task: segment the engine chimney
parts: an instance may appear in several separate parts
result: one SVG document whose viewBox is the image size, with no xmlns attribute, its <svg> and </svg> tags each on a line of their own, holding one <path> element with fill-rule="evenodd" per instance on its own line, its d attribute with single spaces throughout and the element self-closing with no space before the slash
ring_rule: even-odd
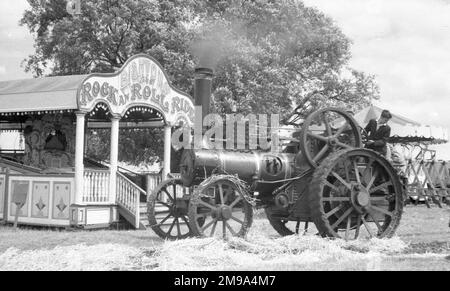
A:
<svg viewBox="0 0 450 291">
<path fill-rule="evenodd" d="M 212 86 L 213 70 L 209 68 L 196 68 L 195 71 L 194 95 L 195 102 L 195 106 L 202 106 L 202 118 L 209 114 L 209 110 L 211 97 L 211 90 Z"/>
</svg>

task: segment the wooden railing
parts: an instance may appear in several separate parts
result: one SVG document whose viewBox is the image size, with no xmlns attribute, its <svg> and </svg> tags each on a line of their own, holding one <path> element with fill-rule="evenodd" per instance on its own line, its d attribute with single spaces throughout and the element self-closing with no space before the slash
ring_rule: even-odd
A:
<svg viewBox="0 0 450 291">
<path fill-rule="evenodd" d="M 406 169 L 406 175 L 408 178 L 407 192 L 410 197 L 424 198 L 428 207 L 431 200 L 440 207 L 442 202 L 449 204 L 450 200 L 450 175 L 448 162 L 431 160 L 409 160 Z"/>
<path fill-rule="evenodd" d="M 146 173 L 147 185 L 147 194 L 150 195 L 153 191 L 162 181 L 162 173 L 160 172 L 156 172 L 154 173 Z"/>
<path fill-rule="evenodd" d="M 134 218 L 134 221 L 130 221 L 134 226 L 135 228 L 139 228 L 140 222 L 140 194 L 146 195 L 146 191 L 144 190 L 120 173 L 117 173 L 117 180 L 116 184 L 117 186 L 116 197 L 116 201 L 120 206 L 128 211 L 132 215 L 128 219 Z"/>
<path fill-rule="evenodd" d="M 110 201 L 110 174 L 109 170 L 100 170 L 86 169 L 84 173 L 84 189 L 83 193 L 82 202 L 88 204 L 103 204 L 114 203 L 114 201 Z"/>
</svg>

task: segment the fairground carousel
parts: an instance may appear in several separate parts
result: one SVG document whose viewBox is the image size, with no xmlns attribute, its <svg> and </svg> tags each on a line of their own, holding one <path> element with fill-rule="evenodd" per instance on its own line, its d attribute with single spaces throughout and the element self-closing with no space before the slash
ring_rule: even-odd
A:
<svg viewBox="0 0 450 291">
<path fill-rule="evenodd" d="M 170 141 L 173 127 L 182 123 L 193 124 L 194 105 L 191 97 L 172 86 L 160 64 L 149 55 L 140 54 L 132 57 L 116 73 L 60 76 L 0 82 L 0 132 L 18 131 L 24 139 L 24 150 L 19 152 L 5 149 L 0 152 L 0 218 L 5 222 L 15 222 L 21 224 L 88 228 L 110 226 L 121 217 L 137 228 L 141 228 L 146 220 L 141 217 L 141 210 L 146 201 L 146 197 L 160 180 L 168 176 L 170 171 L 171 148 Z M 137 182 L 118 166 L 119 129 L 160 127 L 164 132 L 164 157 L 162 174 L 157 175 L 147 175 L 146 180 Z M 87 131 L 93 129 L 110 129 L 111 137 L 109 162 L 102 162 L 91 159 L 86 155 Z"/>
</svg>

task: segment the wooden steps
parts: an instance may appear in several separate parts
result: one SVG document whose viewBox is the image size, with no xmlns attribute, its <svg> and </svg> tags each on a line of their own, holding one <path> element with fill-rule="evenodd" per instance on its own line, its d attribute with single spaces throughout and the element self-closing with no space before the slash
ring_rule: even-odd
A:
<svg viewBox="0 0 450 291">
<path fill-rule="evenodd" d="M 141 201 L 140 206 L 140 229 L 146 229 L 150 228 L 149 225 L 147 209 L 147 204 Z M 164 227 L 165 226 L 170 227 L 173 221 L 173 218 L 168 218 L 162 226 Z M 167 216 L 167 212 L 166 214 L 161 214 L 157 215 L 157 221 L 161 221 L 163 219 Z M 183 226 L 187 224 L 183 221 L 178 222 Z M 162 207 L 161 206 L 161 210 L 164 210 L 168 208 Z"/>
<path fill-rule="evenodd" d="M 140 208 L 139 206 L 140 212 L 140 225 L 146 229 L 149 227 L 148 215 L 147 210 L 147 203 L 145 202 L 140 202 Z"/>
<path fill-rule="evenodd" d="M 149 228 L 148 212 L 147 207 L 147 203 L 145 202 L 140 202 L 139 209 L 139 229 L 143 230 Z M 119 211 L 122 216 L 123 216 L 128 220 L 132 220 L 134 216 L 130 216 L 132 215 L 123 211 L 120 211 L 121 209 Z M 169 219 L 162 225 L 169 225 L 173 222 L 171 221 L 173 220 Z M 164 218 L 167 214 L 161 214 L 160 220 Z"/>
</svg>

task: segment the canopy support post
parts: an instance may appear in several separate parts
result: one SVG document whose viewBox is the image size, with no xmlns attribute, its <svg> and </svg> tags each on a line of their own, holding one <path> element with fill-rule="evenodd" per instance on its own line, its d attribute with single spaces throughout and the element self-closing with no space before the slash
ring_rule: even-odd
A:
<svg viewBox="0 0 450 291">
<path fill-rule="evenodd" d="M 116 189 L 117 174 L 118 164 L 118 156 L 119 134 L 119 126 L 120 116 L 114 115 L 111 119 L 111 136 L 110 167 L 110 182 L 109 201 L 112 205 L 116 203 L 116 194 L 117 196 Z"/>
<path fill-rule="evenodd" d="M 171 126 L 169 125 L 165 125 L 164 130 L 164 158 L 163 165 L 162 180 L 165 180 L 170 172 L 171 148 Z"/>
<path fill-rule="evenodd" d="M 84 150 L 85 112 L 76 112 L 76 136 L 75 159 L 75 204 L 80 205 L 83 203 L 83 195 L 84 195 L 83 191 L 84 187 Z"/>
</svg>

